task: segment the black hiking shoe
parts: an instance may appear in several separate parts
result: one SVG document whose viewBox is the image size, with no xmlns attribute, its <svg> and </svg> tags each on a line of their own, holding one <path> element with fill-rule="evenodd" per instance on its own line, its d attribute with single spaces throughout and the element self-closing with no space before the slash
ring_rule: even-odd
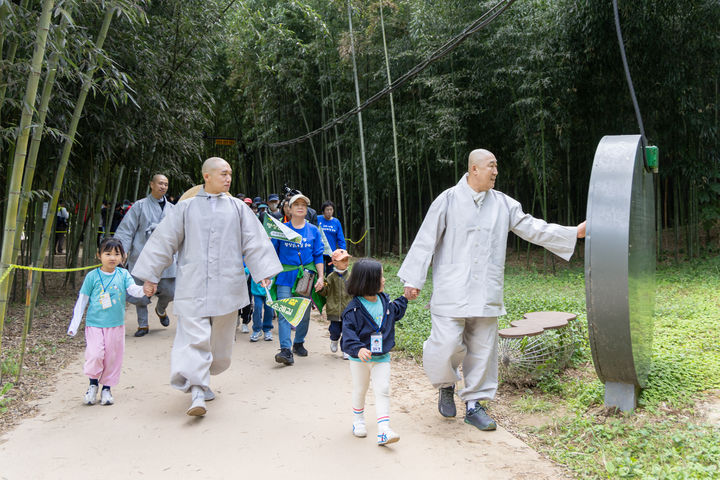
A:
<svg viewBox="0 0 720 480">
<path fill-rule="evenodd" d="M 168 327 L 170 322 L 169 323 L 169 318 L 165 310 L 162 314 L 161 314 L 156 305 L 155 309 L 155 313 L 158 315 L 161 325 L 165 327 Z"/>
<path fill-rule="evenodd" d="M 480 430 L 485 431 L 489 431 L 496 430 L 496 423 L 487 413 L 485 407 L 479 404 L 476 404 L 475 408 L 467 410 L 464 421 L 466 423 L 474 426 Z"/>
<path fill-rule="evenodd" d="M 457 412 L 455 403 L 454 398 L 454 394 L 455 386 L 454 386 L 440 388 L 439 390 L 438 409 L 441 415 L 448 418 L 455 417 Z"/>
<path fill-rule="evenodd" d="M 136 337 L 140 337 L 144 336 L 149 332 L 149 328 L 147 327 L 139 327 L 135 333 L 134 336 Z"/>
<path fill-rule="evenodd" d="M 303 343 L 296 343 L 294 344 L 293 345 L 293 353 L 297 354 L 299 356 L 304 357 L 308 356 L 308 352 L 306 348 L 304 347 Z"/>
<path fill-rule="evenodd" d="M 275 362 L 290 366 L 294 364 L 294 360 L 292 352 L 287 348 L 281 348 L 280 352 L 275 355 Z"/>
</svg>

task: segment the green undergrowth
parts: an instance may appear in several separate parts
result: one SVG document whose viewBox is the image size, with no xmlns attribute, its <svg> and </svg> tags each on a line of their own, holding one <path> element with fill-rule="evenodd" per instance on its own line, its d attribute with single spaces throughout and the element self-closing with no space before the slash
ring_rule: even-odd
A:
<svg viewBox="0 0 720 480">
<path fill-rule="evenodd" d="M 505 277 L 505 303 L 507 314 L 499 319 L 500 329 L 529 311 L 556 310 L 576 313 L 581 338 L 571 361 L 572 368 L 560 374 L 546 376 L 531 390 L 520 392 L 510 408 L 518 415 L 528 413 L 546 416 L 547 421 L 543 427 L 512 426 L 527 434 L 531 445 L 555 461 L 567 467 L 579 478 L 603 478 L 694 479 L 720 478 L 720 426 L 706 424 L 696 407 L 711 392 L 720 388 L 720 257 L 680 264 L 658 266 L 656 278 L 656 302 L 652 364 L 646 388 L 640 393 L 638 410 L 629 415 L 612 412 L 603 407 L 604 387 L 595 374 L 587 336 L 583 264 L 577 263 L 551 274 L 516 266 L 507 266 Z M 397 348 L 421 362 L 423 342 L 430 334 L 430 313 L 425 307 L 430 300 L 431 272 L 419 299 L 410 303 L 406 315 L 397 329 Z M 393 297 L 402 294 L 402 286 L 396 275 L 400 262 L 398 258 L 384 258 L 386 290 Z"/>
</svg>

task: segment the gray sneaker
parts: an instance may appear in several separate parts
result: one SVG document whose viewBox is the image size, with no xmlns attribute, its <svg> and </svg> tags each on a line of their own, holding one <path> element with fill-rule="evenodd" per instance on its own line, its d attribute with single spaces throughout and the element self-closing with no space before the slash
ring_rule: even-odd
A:
<svg viewBox="0 0 720 480">
<path fill-rule="evenodd" d="M 455 417 L 457 413 L 454 398 L 455 385 L 441 388 L 439 390 L 438 409 L 442 416 L 449 418 Z"/>
<path fill-rule="evenodd" d="M 464 421 L 466 423 L 474 426 L 480 430 L 485 431 L 489 431 L 496 430 L 496 423 L 487 413 L 485 407 L 479 404 L 477 404 L 474 408 L 467 410 Z"/>
<path fill-rule="evenodd" d="M 248 333 L 249 333 L 249 328 L 247 324 L 242 324 L 241 327 L 241 332 L 245 334 Z"/>
<path fill-rule="evenodd" d="M 250 342 L 255 342 L 259 341 L 261 334 L 261 332 L 253 332 L 250 337 Z"/>
<path fill-rule="evenodd" d="M 264 340 L 267 341 L 271 341 L 273 340 L 273 336 L 271 331 L 268 331 L 264 333 Z"/>
<path fill-rule="evenodd" d="M 96 404 L 99 387 L 98 385 L 90 385 L 84 397 L 84 403 L 87 405 L 92 405 Z"/>
<path fill-rule="evenodd" d="M 205 391 L 204 389 L 204 400 L 207 401 L 211 401 L 215 399 L 216 397 L 215 393 L 208 387 Z"/>
<path fill-rule="evenodd" d="M 205 415 L 207 411 L 205 403 L 205 393 L 201 386 L 193 386 L 191 390 L 192 394 L 192 401 L 191 405 L 186 412 L 190 416 L 201 416 Z"/>
</svg>

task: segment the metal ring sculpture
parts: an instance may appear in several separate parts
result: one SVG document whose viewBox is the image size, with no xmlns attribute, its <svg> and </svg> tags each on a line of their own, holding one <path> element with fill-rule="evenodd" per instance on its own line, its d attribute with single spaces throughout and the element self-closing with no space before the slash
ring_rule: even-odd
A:
<svg viewBox="0 0 720 480">
<path fill-rule="evenodd" d="M 590 182 L 587 209 L 587 234 L 585 246 L 585 269 L 587 313 L 590 345 L 597 375 L 605 384 L 605 405 L 627 411 L 636 408 L 639 389 L 645 386 L 650 367 L 652 343 L 655 296 L 655 216 L 653 174 L 645 170 L 642 144 L 640 135 L 606 136 L 600 142 L 596 151 Z"/>
</svg>

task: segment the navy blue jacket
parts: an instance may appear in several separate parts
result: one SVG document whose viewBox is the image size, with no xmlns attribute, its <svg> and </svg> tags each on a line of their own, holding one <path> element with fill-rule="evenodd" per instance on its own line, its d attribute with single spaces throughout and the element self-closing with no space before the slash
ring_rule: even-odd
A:
<svg viewBox="0 0 720 480">
<path fill-rule="evenodd" d="M 377 332 L 377 325 L 367 310 L 362 304 L 358 297 L 354 297 L 343 312 L 342 317 L 342 351 L 353 357 L 358 357 L 358 353 L 361 348 L 370 349 L 370 337 Z M 382 353 L 373 353 L 373 357 L 387 354 L 395 345 L 395 323 L 404 316 L 408 301 L 403 295 L 391 302 L 387 294 L 381 291 L 378 295 L 383 304 L 384 313 L 380 331 L 382 335 Z"/>
</svg>

